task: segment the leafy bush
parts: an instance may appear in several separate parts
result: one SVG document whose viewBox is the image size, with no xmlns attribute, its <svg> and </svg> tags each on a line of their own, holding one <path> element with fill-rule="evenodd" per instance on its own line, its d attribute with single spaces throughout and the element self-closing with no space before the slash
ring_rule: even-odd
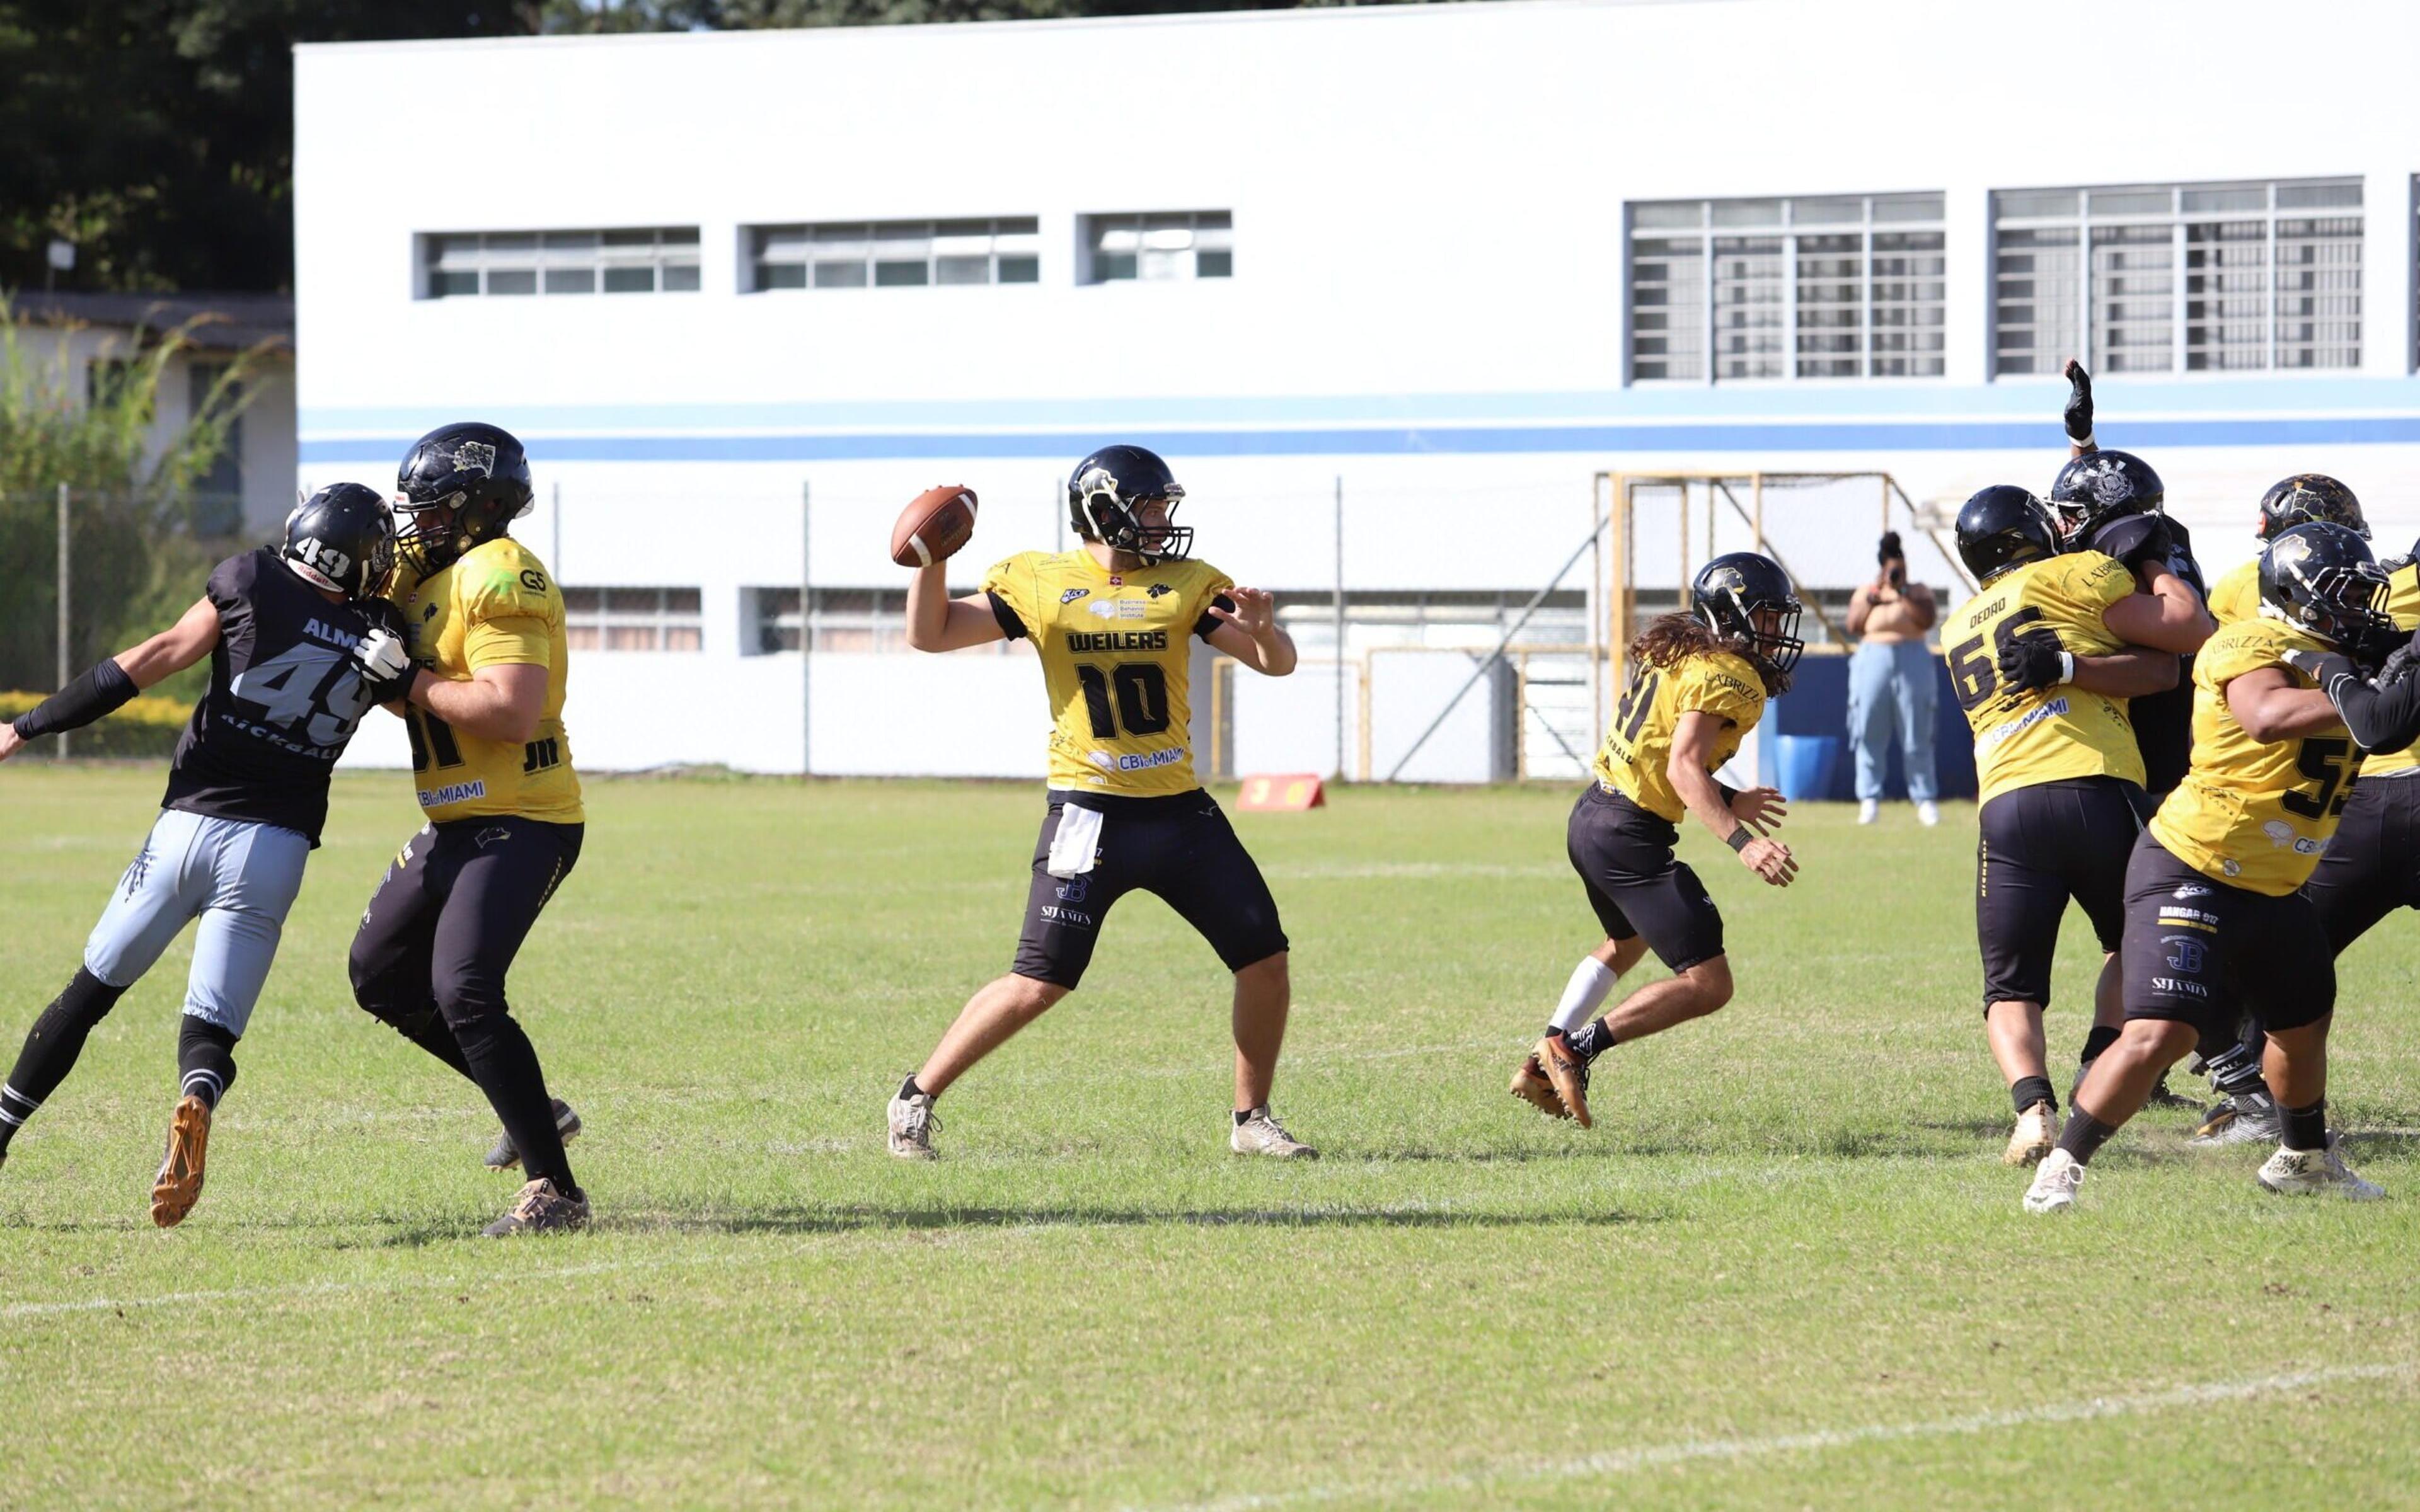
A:
<svg viewBox="0 0 2420 1512">
<path fill-rule="evenodd" d="M 193 704 L 169 698 L 144 696 L 133 699 L 103 720 L 71 733 L 70 748 L 72 756 L 166 759 L 172 752 L 192 714 Z M 38 705 L 48 694 L 19 691 L 0 691 L 0 720 L 11 720 Z"/>
</svg>

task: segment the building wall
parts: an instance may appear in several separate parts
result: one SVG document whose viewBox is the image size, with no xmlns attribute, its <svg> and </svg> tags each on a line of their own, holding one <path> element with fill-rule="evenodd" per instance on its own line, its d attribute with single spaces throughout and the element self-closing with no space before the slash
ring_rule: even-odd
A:
<svg viewBox="0 0 2420 1512">
<path fill-rule="evenodd" d="M 1956 501 L 1989 482 L 2045 484 L 2063 453 L 2056 378 L 1991 378 L 1992 192 L 2009 189 L 2354 176 L 2364 183 L 2362 363 L 2349 372 L 2102 377 L 2101 439 L 2151 455 L 2213 570 L 2248 553 L 2250 505 L 2270 480 L 2303 468 L 2336 471 L 2364 494 L 2390 548 L 2420 533 L 2420 389 L 2412 377 L 2412 175 L 2420 170 L 2420 104 L 2400 75 L 2420 37 L 2420 10 L 2370 0 L 2330 7 L 2325 24 L 2278 26 L 2269 6 L 2052 3 L 2011 11 L 1886 0 L 1598 4 L 1544 2 L 965 26 L 302 48 L 297 79 L 299 400 L 302 481 L 380 481 L 413 434 L 474 413 L 520 431 L 539 470 L 540 508 L 520 527 L 569 583 L 699 586 L 706 645 L 668 679 L 689 709 L 790 700 L 775 729 L 803 719 L 791 678 L 737 655 L 742 590 L 789 582 L 892 586 L 885 531 L 900 501 L 935 481 L 970 482 L 985 500 L 966 578 L 1010 550 L 1059 540 L 1059 478 L 1099 441 L 1141 439 L 1177 464 L 1204 554 L 1243 579 L 1298 593 L 1332 584 L 1341 479 L 1344 579 L 1353 589 L 1500 590 L 1543 586 L 1592 527 L 1596 471 L 1694 468 L 1889 471 L 1917 501 Z M 1948 295 L 1942 377 L 1707 384 L 1626 380 L 1624 215 L 1646 200 L 1895 192 L 1944 195 Z M 767 223 L 1032 215 L 1043 259 L 1034 285 L 747 292 L 743 227 Z M 697 226 L 699 291 L 592 298 L 415 299 L 418 238 L 441 232 Z M 1078 285 L 1080 216 L 1152 209 L 1233 212 L 1232 279 Z M 1839 586 L 1867 571 L 1880 514 L 1850 500 L 1774 499 L 1767 526 L 1805 582 Z M 882 674 L 896 702 L 967 700 L 961 675 L 1032 688 L 1032 673 L 912 659 Z M 573 695 L 589 761 L 641 765 L 664 748 Z M 968 715 L 956 728 L 1002 773 L 1032 764 L 1027 732 Z M 1326 767 L 1334 722 L 1301 734 L 1237 732 L 1238 748 Z M 483 111 L 390 115 L 356 103 L 410 94 L 435 72 Z M 2326 80 L 2326 110 L 2272 104 L 2277 79 Z M 630 656 L 581 681 L 616 698 L 652 674 Z M 1649 529 L 1643 582 L 1677 577 L 1680 545 Z M 776 748 L 733 733 L 733 758 Z"/>
</svg>

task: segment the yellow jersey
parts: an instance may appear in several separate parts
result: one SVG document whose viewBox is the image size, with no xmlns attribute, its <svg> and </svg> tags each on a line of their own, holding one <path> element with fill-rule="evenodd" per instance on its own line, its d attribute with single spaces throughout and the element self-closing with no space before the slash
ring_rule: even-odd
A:
<svg viewBox="0 0 2420 1512">
<path fill-rule="evenodd" d="M 2154 838 L 2179 858 L 2207 875 L 2256 893 L 2283 897 L 2303 886 L 2334 834 L 2363 760 L 2348 731 L 2335 731 L 2273 742 L 2255 741 L 2236 719 L 2226 692 L 2232 679 L 2264 668 L 2282 667 L 2288 650 L 2327 651 L 2326 645 L 2275 619 L 2254 618 L 2224 626 L 2202 646 L 2195 658 L 2192 766 L 2182 782 L 2164 801 L 2149 826 Z M 2288 676 L 2299 687 L 2314 687 L 2313 679 L 2288 667 Z"/>
<path fill-rule="evenodd" d="M 2110 776 L 2142 785 L 2147 776 L 2125 700 L 2062 686 L 2025 693 L 2008 690 L 2000 684 L 1996 658 L 2011 639 L 2026 633 L 2055 632 L 2062 648 L 2077 656 L 2108 656 L 2125 645 L 2102 622 L 2105 609 L 2136 591 L 2133 577 L 2124 564 L 2102 553 L 2086 551 L 2024 563 L 1991 580 L 1945 622 L 1940 638 L 1955 692 L 1974 734 L 1980 803 L 2004 792 L 2055 780 Z"/>
<path fill-rule="evenodd" d="M 1622 794 L 1637 805 L 1677 825 L 1686 806 L 1670 782 L 1667 768 L 1681 715 L 1700 710 L 1726 721 L 1708 756 L 1709 774 L 1729 763 L 1761 717 L 1766 700 L 1762 678 L 1745 658 L 1725 650 L 1688 655 L 1677 668 L 1663 669 L 1642 659 L 1637 663 L 1592 767 L 1598 782 Z"/>
<path fill-rule="evenodd" d="M 474 547 L 396 599 L 410 629 L 410 648 L 415 663 L 452 682 L 469 682 L 482 667 L 531 664 L 546 669 L 547 684 L 538 727 L 527 743 L 483 739 L 453 729 L 428 711 L 406 706 L 418 800 L 430 822 L 510 814 L 565 825 L 585 822 L 581 790 L 561 717 L 568 675 L 563 595 L 533 551 L 509 537 L 496 537 Z"/>
<path fill-rule="evenodd" d="M 2397 628 L 2408 632 L 2420 628 L 2420 563 L 2406 563 L 2392 573 L 2386 609 Z M 2372 753 L 2365 759 L 2361 769 L 2365 778 L 2401 774 L 2420 765 L 2420 743 L 2390 752 Z"/>
<path fill-rule="evenodd" d="M 1047 782 L 1054 788 L 1123 796 L 1161 796 L 1198 790 L 1190 739 L 1189 678 L 1192 637 L 1208 635 L 1220 623 L 1207 612 L 1233 581 L 1213 566 L 1187 559 L 1112 573 L 1081 548 L 1061 554 L 1025 552 L 994 565 L 982 581 L 996 616 L 1011 637 L 1031 639 L 1040 655 L 1052 716 Z"/>
<path fill-rule="evenodd" d="M 2259 616 L 2260 609 L 2257 577 L 2258 560 L 2255 558 L 2228 570 L 2214 582 L 2207 600 L 2207 608 L 2221 626 Z"/>
</svg>

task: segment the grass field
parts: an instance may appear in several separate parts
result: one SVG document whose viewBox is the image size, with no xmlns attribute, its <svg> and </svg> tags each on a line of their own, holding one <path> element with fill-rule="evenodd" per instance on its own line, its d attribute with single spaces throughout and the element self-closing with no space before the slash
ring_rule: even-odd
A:
<svg viewBox="0 0 2420 1512">
<path fill-rule="evenodd" d="M 600 1220 L 591 1234 L 500 1245 L 474 1237 L 514 1186 L 479 1165 L 494 1125 L 473 1091 L 349 1004 L 343 953 L 363 900 L 414 818 L 399 778 L 345 779 L 216 1130 L 206 1197 L 183 1228 L 155 1231 L 145 1204 L 172 1094 L 181 950 L 124 1000 L 0 1173 L 0 1506 L 798 1504 L 1949 1506 L 2420 1504 L 2420 930 L 2398 915 L 2347 959 L 2331 1105 L 2386 1204 L 2291 1203 L 2252 1184 L 2261 1150 L 2193 1151 L 2183 1114 L 2150 1112 L 2109 1149 L 2068 1219 L 2029 1219 L 1999 1154 L 2010 1108 L 1982 1049 L 1971 918 L 1972 809 L 1859 832 L 1837 808 L 1799 815 L 1800 886 L 1766 890 L 1701 836 L 1685 844 L 1727 914 L 1740 996 L 1726 1011 L 1601 1062 L 1596 1131 L 1544 1121 L 1501 1090 L 1593 928 L 1562 856 L 1564 791 L 1348 792 L 1315 814 L 1237 819 L 1270 876 L 1295 943 L 1295 1014 L 1276 1105 L 1321 1163 L 1241 1163 L 1226 1154 L 1226 981 L 1210 951 L 1154 900 L 1121 904 L 1086 988 L 945 1098 L 939 1163 L 911 1165 L 883 1152 L 882 1104 L 970 990 L 1007 961 L 1041 799 L 1029 787 L 628 780 L 593 783 L 587 853 L 521 958 L 514 996 L 554 1080 L 589 1126 L 573 1152 Z M 156 772 L 53 770 L 25 761 L 0 774 L 0 1064 L 59 985 L 157 802 Z M 2091 962 L 2072 918 L 2052 1042 L 2071 1062 Z"/>
</svg>

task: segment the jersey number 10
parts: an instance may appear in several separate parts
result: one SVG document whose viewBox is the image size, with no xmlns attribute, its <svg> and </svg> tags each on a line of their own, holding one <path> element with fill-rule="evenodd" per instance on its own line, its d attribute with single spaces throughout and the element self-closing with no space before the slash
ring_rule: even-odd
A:
<svg viewBox="0 0 2420 1512">
<path fill-rule="evenodd" d="M 1121 663 L 1106 672 L 1097 666 L 1078 664 L 1075 669 L 1086 703 L 1094 737 L 1105 740 L 1117 738 L 1122 727 L 1127 735 L 1152 735 L 1165 731 L 1171 721 L 1164 671 L 1156 662 Z"/>
</svg>

